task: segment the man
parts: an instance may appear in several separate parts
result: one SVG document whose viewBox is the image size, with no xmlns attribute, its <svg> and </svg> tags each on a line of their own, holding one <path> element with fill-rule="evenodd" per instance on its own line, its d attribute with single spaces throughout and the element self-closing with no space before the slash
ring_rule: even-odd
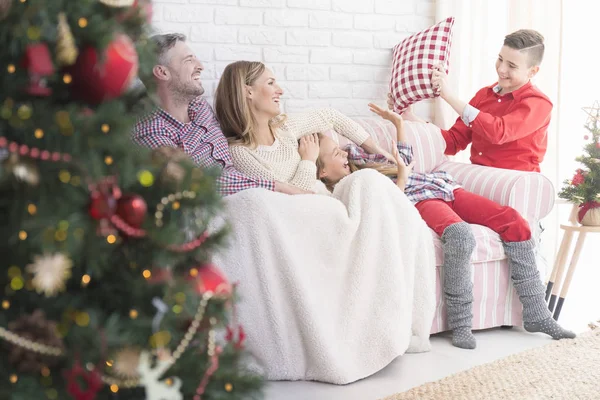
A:
<svg viewBox="0 0 600 400">
<path fill-rule="evenodd" d="M 212 109 L 205 99 L 200 96 L 205 92 L 200 79 L 204 67 L 186 43 L 186 37 L 181 34 L 174 33 L 153 36 L 157 57 L 157 64 L 152 68 L 160 107 L 146 118 L 140 121 L 134 128 L 133 139 L 136 143 L 152 148 L 169 147 L 180 148 L 198 165 L 202 167 L 218 166 L 224 170 L 217 181 L 219 192 L 224 196 L 233 194 L 244 189 L 261 188 L 289 194 L 301 194 L 306 192 L 287 183 L 248 177 L 237 171 L 233 166 L 227 142 L 215 117 Z"/>
</svg>

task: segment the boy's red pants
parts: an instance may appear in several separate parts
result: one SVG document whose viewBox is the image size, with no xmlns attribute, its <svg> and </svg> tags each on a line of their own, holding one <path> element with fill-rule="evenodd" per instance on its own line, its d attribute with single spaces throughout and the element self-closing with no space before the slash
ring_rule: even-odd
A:
<svg viewBox="0 0 600 400">
<path fill-rule="evenodd" d="M 510 207 L 502 206 L 491 200 L 459 188 L 454 191 L 455 200 L 449 202 L 439 199 L 423 200 L 415 205 L 420 214 L 429 227 L 441 237 L 446 227 L 455 223 L 464 222 L 486 226 L 496 232 L 506 242 L 519 242 L 531 239 L 531 233 L 528 223 L 517 211 Z"/>
</svg>

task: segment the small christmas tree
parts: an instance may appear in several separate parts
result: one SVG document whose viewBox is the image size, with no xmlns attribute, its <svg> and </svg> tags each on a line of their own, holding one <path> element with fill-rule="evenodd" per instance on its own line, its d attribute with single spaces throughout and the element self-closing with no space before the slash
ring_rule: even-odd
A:
<svg viewBox="0 0 600 400">
<path fill-rule="evenodd" d="M 233 305 L 231 286 L 210 259 L 210 254 L 224 241 L 226 229 L 208 232 L 209 223 L 219 211 L 222 203 L 214 185 L 218 171 L 198 169 L 175 149 L 161 149 L 153 154 L 132 144 L 130 135 L 134 122 L 152 108 L 150 100 L 130 87 L 135 76 L 149 77 L 155 61 L 148 37 L 152 7 L 148 0 L 0 0 L 0 237 L 0 352 L 0 399 L 24 400 L 37 399 L 163 399 L 248 399 L 259 395 L 262 381 L 242 368 L 243 329 L 227 320 Z M 219 342 L 216 330 L 223 330 L 225 338 Z"/>
<path fill-rule="evenodd" d="M 600 206 L 600 106 L 597 101 L 593 107 L 585 108 L 589 118 L 585 126 L 591 135 L 585 135 L 584 138 L 587 142 L 584 148 L 584 155 L 577 157 L 576 160 L 583 164 L 585 168 L 577 169 L 574 177 L 570 180 L 565 180 L 564 185 L 558 196 L 579 205 L 580 209 L 579 214 L 579 221 L 581 222 L 587 212 Z"/>
</svg>

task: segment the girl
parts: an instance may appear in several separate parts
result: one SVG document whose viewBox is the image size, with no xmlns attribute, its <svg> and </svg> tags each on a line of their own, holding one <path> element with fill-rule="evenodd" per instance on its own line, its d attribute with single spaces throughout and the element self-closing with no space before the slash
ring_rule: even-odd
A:
<svg viewBox="0 0 600 400">
<path fill-rule="evenodd" d="M 385 110 L 373 104 L 368 104 L 371 111 L 394 124 L 397 130 L 397 145 L 394 154 L 397 166 L 388 163 L 383 155 L 367 154 L 355 145 L 349 145 L 343 151 L 329 138 L 321 135 L 319 157 L 317 161 L 317 176 L 331 190 L 337 182 L 357 169 L 374 168 L 396 180 L 397 185 L 415 205 L 426 224 L 441 237 L 444 255 L 444 294 L 447 305 L 448 323 L 452 331 L 452 345 L 470 350 L 476 348 L 476 341 L 472 333 L 472 308 L 473 296 L 470 275 L 470 259 L 476 243 L 469 224 L 485 225 L 500 235 L 511 269 L 511 277 L 523 306 L 524 328 L 530 332 L 544 332 L 555 339 L 574 338 L 575 334 L 560 327 L 552 317 L 545 302 L 545 289 L 541 282 L 535 260 L 534 245 L 528 224 L 516 210 L 496 203 L 488 199 L 464 190 L 446 172 L 420 173 L 412 172 L 412 147 L 406 142 L 402 117 L 391 111 Z"/>
<path fill-rule="evenodd" d="M 215 111 L 223 132 L 229 141 L 231 155 L 236 169 L 249 176 L 287 182 L 307 191 L 313 191 L 315 186 L 316 167 L 315 162 L 318 156 L 318 139 L 315 133 L 329 129 L 334 129 L 370 153 L 380 153 L 392 160 L 392 156 L 380 148 L 358 124 L 342 114 L 332 109 L 324 109 L 292 117 L 280 115 L 280 99 L 283 93 L 272 72 L 261 62 L 239 61 L 226 66 L 215 93 Z"/>
</svg>

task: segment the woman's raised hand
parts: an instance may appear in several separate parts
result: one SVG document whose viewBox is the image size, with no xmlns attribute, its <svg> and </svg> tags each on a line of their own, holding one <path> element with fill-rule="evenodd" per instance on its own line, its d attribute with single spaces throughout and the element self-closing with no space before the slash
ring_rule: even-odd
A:
<svg viewBox="0 0 600 400">
<path fill-rule="evenodd" d="M 300 155 L 302 160 L 308 160 L 314 162 L 318 159 L 319 153 L 319 141 L 318 135 L 317 133 L 304 136 L 299 140 L 299 147 L 298 151 Z"/>
</svg>

